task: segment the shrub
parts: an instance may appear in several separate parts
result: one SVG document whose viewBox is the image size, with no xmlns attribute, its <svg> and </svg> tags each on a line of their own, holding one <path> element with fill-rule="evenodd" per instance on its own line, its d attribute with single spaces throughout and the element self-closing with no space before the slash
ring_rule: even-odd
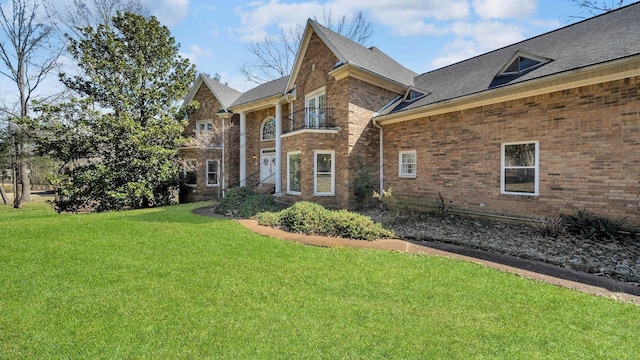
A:
<svg viewBox="0 0 640 360">
<path fill-rule="evenodd" d="M 567 228 L 568 232 L 579 236 L 585 239 L 596 240 L 608 240 L 615 241 L 621 232 L 630 230 L 626 228 L 627 222 L 627 218 L 612 220 L 606 217 L 598 215 L 586 210 L 578 210 L 572 215 L 562 215 L 562 218 Z"/>
<path fill-rule="evenodd" d="M 359 155 L 355 157 L 356 167 L 352 182 L 355 200 L 357 205 L 361 208 L 368 208 L 370 204 L 370 200 L 372 199 L 372 193 L 376 185 L 376 179 L 372 172 L 375 167 L 367 166 Z"/>
<path fill-rule="evenodd" d="M 255 215 L 254 217 L 257 221 L 259 225 L 275 227 L 279 227 L 280 225 L 280 212 L 276 212 L 264 211 L 266 212 L 261 212 Z"/>
<path fill-rule="evenodd" d="M 227 191 L 226 195 L 219 203 L 215 210 L 216 213 L 228 216 L 246 218 L 250 218 L 256 215 L 257 213 L 267 211 L 278 211 L 281 207 L 276 204 L 272 196 L 255 193 L 251 188 L 245 187 L 236 187 Z"/>
<path fill-rule="evenodd" d="M 373 197 L 379 200 L 384 208 L 390 211 L 400 211 L 400 206 L 399 199 L 392 194 L 392 187 L 387 190 L 382 189 L 382 194 L 377 193 L 375 190 L 373 193 Z"/>
<path fill-rule="evenodd" d="M 330 231 L 327 227 L 327 220 L 330 216 L 329 211 L 319 204 L 311 202 L 302 201 L 296 203 L 290 207 L 281 211 L 280 218 L 280 225 L 289 231 L 298 233 L 309 234 L 326 234 Z"/>
<path fill-rule="evenodd" d="M 369 240 L 374 240 L 380 238 L 390 238 L 395 237 L 395 234 L 391 231 L 384 228 L 378 223 L 373 222 L 370 218 L 363 215 L 350 212 L 346 210 L 342 210 L 332 212 L 331 221 L 335 234 L 333 235 L 347 238 Z"/>
<path fill-rule="evenodd" d="M 385 229 L 379 224 L 372 221 L 369 217 L 344 210 L 334 211 L 329 210 L 318 204 L 304 201 L 298 202 L 276 214 L 262 213 L 257 216 L 258 221 L 261 225 L 280 226 L 288 231 L 310 235 L 317 235 L 341 237 L 356 239 L 371 240 L 382 238 L 386 238 L 395 237 L 392 231 Z"/>
<path fill-rule="evenodd" d="M 559 216 L 555 216 L 551 217 L 540 217 L 537 221 L 533 221 L 532 224 L 533 228 L 542 236 L 547 236 L 558 237 L 566 232 L 566 227 L 564 223 L 563 218 Z"/>
</svg>

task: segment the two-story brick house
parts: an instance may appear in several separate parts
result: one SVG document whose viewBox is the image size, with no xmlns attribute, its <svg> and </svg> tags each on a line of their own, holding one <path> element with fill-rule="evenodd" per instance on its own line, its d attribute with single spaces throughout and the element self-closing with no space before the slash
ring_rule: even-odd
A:
<svg viewBox="0 0 640 360">
<path fill-rule="evenodd" d="M 418 76 L 377 49 L 361 46 L 309 20 L 291 75 L 250 90 L 216 111 L 238 130 L 222 145 L 230 156 L 226 164 L 227 188 L 235 183 L 252 186 L 249 180 L 256 172 L 273 184 L 274 193 L 291 201 L 310 200 L 332 207 L 351 207 L 354 203 L 353 179 L 358 158 L 377 169 L 375 177 L 380 188 L 393 188 L 394 195 L 415 206 L 431 206 L 442 195 L 453 210 L 479 214 L 528 217 L 585 209 L 608 216 L 628 216 L 631 221 L 640 224 L 640 37 L 640 4 L 635 4 Z M 191 99 L 208 90 L 194 89 Z"/>
</svg>

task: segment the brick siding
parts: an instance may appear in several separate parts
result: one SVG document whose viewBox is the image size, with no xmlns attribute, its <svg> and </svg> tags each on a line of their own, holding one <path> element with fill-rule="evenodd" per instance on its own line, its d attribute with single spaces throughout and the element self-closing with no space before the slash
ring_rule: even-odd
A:
<svg viewBox="0 0 640 360">
<path fill-rule="evenodd" d="M 422 207 L 434 205 L 440 192 L 453 209 L 473 212 L 527 217 L 548 216 L 584 209 L 613 218 L 626 217 L 640 225 L 640 77 L 583 87 L 389 125 L 384 127 L 384 188 L 393 188 L 394 194 L 404 198 L 407 202 Z M 539 196 L 504 195 L 500 193 L 501 143 L 518 141 L 539 141 Z M 413 179 L 401 179 L 398 175 L 398 153 L 403 150 L 417 150 L 417 177 Z"/>
</svg>

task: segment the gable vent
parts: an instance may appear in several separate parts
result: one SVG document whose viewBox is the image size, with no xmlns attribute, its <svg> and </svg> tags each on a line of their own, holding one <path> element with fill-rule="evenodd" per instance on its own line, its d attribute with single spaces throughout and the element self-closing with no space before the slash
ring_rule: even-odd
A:
<svg viewBox="0 0 640 360">
<path fill-rule="evenodd" d="M 544 64 L 549 62 L 552 60 L 547 58 L 524 53 L 525 52 L 517 51 L 503 67 L 498 74 L 498 76 L 503 75 L 519 75 L 543 65 Z"/>
</svg>

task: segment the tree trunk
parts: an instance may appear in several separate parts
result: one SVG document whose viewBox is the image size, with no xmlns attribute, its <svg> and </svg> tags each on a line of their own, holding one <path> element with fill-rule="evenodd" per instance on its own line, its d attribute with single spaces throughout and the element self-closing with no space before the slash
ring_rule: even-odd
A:
<svg viewBox="0 0 640 360">
<path fill-rule="evenodd" d="M 31 200 L 30 193 L 31 195 L 31 187 L 30 185 L 31 181 L 29 177 L 29 167 L 27 161 L 23 160 L 22 160 L 21 164 L 22 186 L 23 184 L 22 195 L 22 201 L 25 202 L 30 202 Z"/>
<path fill-rule="evenodd" d="M 6 205 L 8 204 L 8 197 L 4 189 L 4 182 L 1 186 L 0 184 L 0 195 L 2 198 L 2 200 L 5 206 Z"/>
</svg>

